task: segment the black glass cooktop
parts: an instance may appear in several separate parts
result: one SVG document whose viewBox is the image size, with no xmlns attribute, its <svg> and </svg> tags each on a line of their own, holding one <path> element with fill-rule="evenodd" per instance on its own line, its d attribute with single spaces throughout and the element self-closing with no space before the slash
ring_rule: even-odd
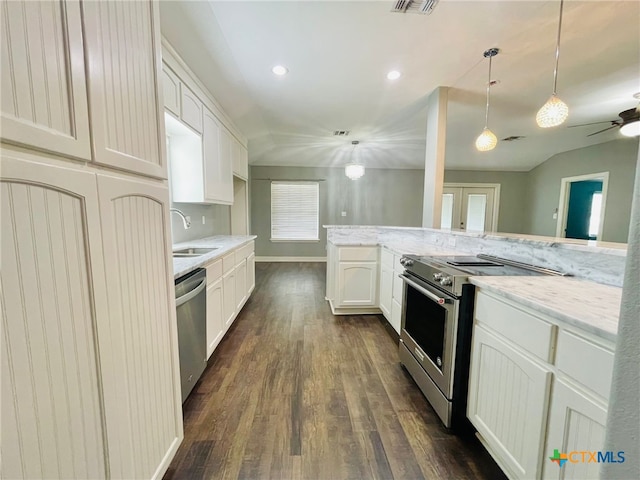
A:
<svg viewBox="0 0 640 480">
<path fill-rule="evenodd" d="M 451 256 L 449 257 L 442 257 L 442 260 L 446 262 L 447 264 L 455 266 L 495 266 L 498 267 L 504 265 L 490 260 L 480 258 L 473 256 Z"/>
</svg>

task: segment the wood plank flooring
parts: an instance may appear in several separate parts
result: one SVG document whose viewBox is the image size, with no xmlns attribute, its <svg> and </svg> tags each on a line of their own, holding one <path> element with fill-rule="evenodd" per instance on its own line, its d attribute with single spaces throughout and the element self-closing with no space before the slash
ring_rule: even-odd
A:
<svg viewBox="0 0 640 480">
<path fill-rule="evenodd" d="M 475 438 L 463 439 L 449 434 L 409 376 L 399 364 L 396 343 L 386 330 L 384 318 L 375 316 L 333 316 L 324 298 L 326 265 L 322 263 L 256 263 L 256 290 L 210 360 L 207 369 L 184 406 L 185 438 L 164 479 L 501 479 L 505 477 Z"/>
</svg>

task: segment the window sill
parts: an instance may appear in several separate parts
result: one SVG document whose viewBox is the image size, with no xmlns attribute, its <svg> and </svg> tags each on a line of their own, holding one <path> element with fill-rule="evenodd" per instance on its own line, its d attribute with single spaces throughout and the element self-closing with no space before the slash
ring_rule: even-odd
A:
<svg viewBox="0 0 640 480">
<path fill-rule="evenodd" d="M 273 243 L 319 243 L 321 239 L 276 239 L 272 238 L 269 240 Z"/>
</svg>

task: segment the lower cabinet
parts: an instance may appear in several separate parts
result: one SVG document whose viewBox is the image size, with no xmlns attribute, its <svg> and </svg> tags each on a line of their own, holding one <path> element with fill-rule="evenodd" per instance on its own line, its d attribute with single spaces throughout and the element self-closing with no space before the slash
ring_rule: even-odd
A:
<svg viewBox="0 0 640 480">
<path fill-rule="evenodd" d="M 234 320 L 236 315 L 235 290 L 236 287 L 235 268 L 223 276 L 223 285 L 224 293 L 223 302 L 224 308 L 225 328 L 228 328 Z"/>
<path fill-rule="evenodd" d="M 207 319 L 206 332 L 207 330 L 207 358 L 209 358 L 219 343 L 225 331 L 225 320 L 223 304 L 223 280 L 220 278 L 207 287 L 206 311 Z"/>
<path fill-rule="evenodd" d="M 380 272 L 380 285 L 379 292 L 380 296 L 379 303 L 380 308 L 384 316 L 388 319 L 390 319 L 392 315 L 393 287 L 393 270 L 382 265 Z"/>
<path fill-rule="evenodd" d="M 247 262 L 245 258 L 235 267 L 235 277 L 236 281 L 235 294 L 236 310 L 240 311 L 246 300 L 248 296 L 247 286 Z"/>
<path fill-rule="evenodd" d="M 469 386 L 468 416 L 484 439 L 488 448 L 498 463 L 508 475 L 518 478 L 539 478 L 540 474 L 550 387 L 552 375 L 551 371 L 516 350 L 481 326 L 475 326 Z"/>
<path fill-rule="evenodd" d="M 251 254 L 247 259 L 247 286 L 248 296 L 252 293 L 255 287 L 255 253 L 251 253 Z"/>
<path fill-rule="evenodd" d="M 349 262 L 341 262 L 338 267 L 338 299 L 337 306 L 342 307 L 367 306 L 375 307 L 377 304 L 376 292 L 377 288 L 377 263 L 373 262 L 363 262 L 359 263 Z"/>
<path fill-rule="evenodd" d="M 548 316 L 493 293 L 481 289 L 477 291 L 469 382 L 468 417 L 478 431 L 479 438 L 508 477 L 515 479 L 598 479 L 600 463 L 584 452 L 597 452 L 603 450 L 609 388 L 613 367 L 613 343 L 580 330 L 569 329 Z M 566 461 L 562 467 L 552 460 L 556 452 Z M 610 461 L 616 461 L 617 452 L 612 452 Z"/>
</svg>

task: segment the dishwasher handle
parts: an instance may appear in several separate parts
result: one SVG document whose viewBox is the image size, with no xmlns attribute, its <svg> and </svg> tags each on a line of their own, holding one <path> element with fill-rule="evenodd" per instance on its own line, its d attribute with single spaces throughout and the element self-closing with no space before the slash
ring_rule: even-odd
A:
<svg viewBox="0 0 640 480">
<path fill-rule="evenodd" d="M 194 289 L 183 295 L 177 298 L 176 299 L 176 307 L 178 307 L 190 300 L 199 294 L 206 286 L 207 280 L 205 277 Z"/>
</svg>

